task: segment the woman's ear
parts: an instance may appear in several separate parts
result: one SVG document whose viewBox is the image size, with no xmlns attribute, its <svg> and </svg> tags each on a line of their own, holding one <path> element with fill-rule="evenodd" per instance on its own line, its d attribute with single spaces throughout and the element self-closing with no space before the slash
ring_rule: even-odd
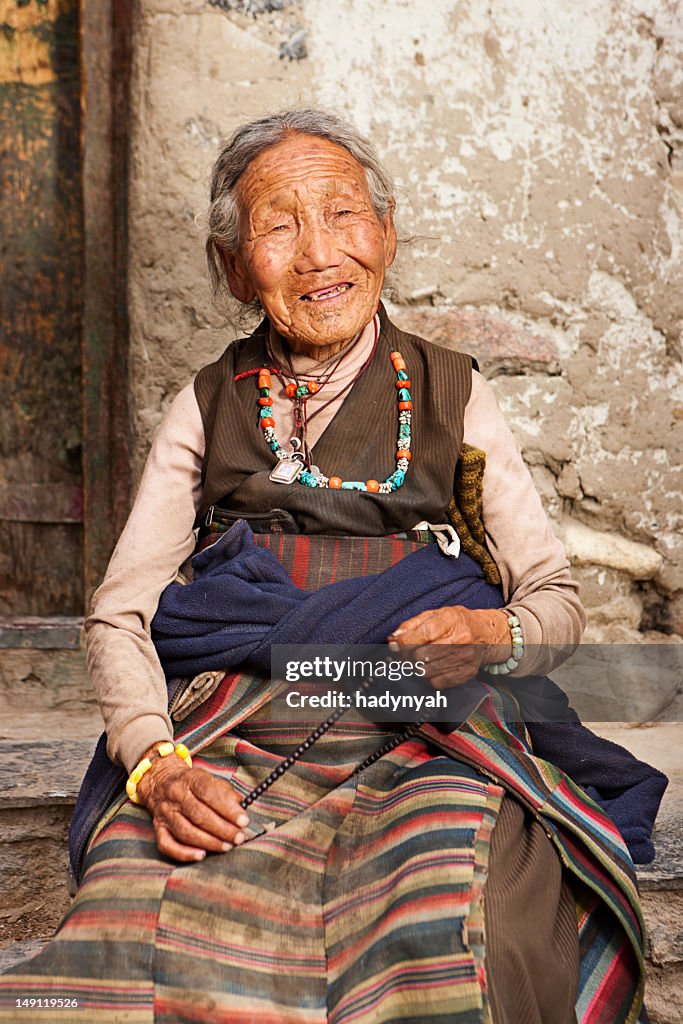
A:
<svg viewBox="0 0 683 1024">
<path fill-rule="evenodd" d="M 235 299 L 244 304 L 252 302 L 256 295 L 251 279 L 238 254 L 223 250 L 222 256 L 229 288 Z"/>
<path fill-rule="evenodd" d="M 393 263 L 396 254 L 397 246 L 397 239 L 393 216 L 395 207 L 395 201 L 392 196 L 389 201 L 389 205 L 386 213 L 382 219 L 382 224 L 385 240 L 385 270 Z"/>
</svg>

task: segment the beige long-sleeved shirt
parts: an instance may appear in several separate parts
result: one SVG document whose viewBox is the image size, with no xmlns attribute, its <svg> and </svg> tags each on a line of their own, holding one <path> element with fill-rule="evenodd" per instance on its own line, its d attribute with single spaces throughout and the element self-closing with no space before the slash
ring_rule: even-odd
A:
<svg viewBox="0 0 683 1024">
<path fill-rule="evenodd" d="M 200 474 L 204 450 L 203 424 L 192 384 L 181 390 L 164 418 L 150 452 L 133 509 L 114 552 L 103 582 L 94 595 L 91 615 L 86 621 L 88 667 L 104 718 L 110 756 L 131 771 L 143 752 L 156 741 L 172 738 L 164 674 L 150 636 L 150 627 L 161 593 L 196 546 L 193 525 L 201 494 Z M 526 646 L 523 668 L 525 674 L 545 674 L 559 661 L 557 650 L 547 644 L 578 644 L 585 622 L 577 585 L 571 578 L 563 546 L 554 535 L 516 443 L 501 414 L 489 384 L 473 370 L 472 392 L 464 418 L 464 442 L 485 450 L 487 457 L 483 498 L 483 516 L 489 549 L 499 568 L 506 607 L 520 618 Z M 334 404 L 310 423 L 309 439 L 313 446 L 336 410 Z M 289 409 L 283 392 L 275 397 L 274 414 L 278 423 Z M 362 345 L 343 371 L 351 375 L 363 355 Z M 300 359 L 297 371 L 306 375 L 306 359 Z"/>
</svg>

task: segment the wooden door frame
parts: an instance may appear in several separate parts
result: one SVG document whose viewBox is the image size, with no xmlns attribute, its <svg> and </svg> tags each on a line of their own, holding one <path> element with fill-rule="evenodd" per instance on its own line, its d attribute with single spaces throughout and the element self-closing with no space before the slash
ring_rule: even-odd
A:
<svg viewBox="0 0 683 1024">
<path fill-rule="evenodd" d="M 131 455 L 132 444 L 128 387 L 129 322 L 128 317 L 128 185 L 130 134 L 130 101 L 134 0 L 80 0 L 81 36 L 82 151 L 84 238 L 84 281 L 82 347 L 83 441 L 83 538 L 84 594 L 86 609 L 93 590 L 101 580 L 117 538 L 129 513 L 132 488 Z"/>
</svg>

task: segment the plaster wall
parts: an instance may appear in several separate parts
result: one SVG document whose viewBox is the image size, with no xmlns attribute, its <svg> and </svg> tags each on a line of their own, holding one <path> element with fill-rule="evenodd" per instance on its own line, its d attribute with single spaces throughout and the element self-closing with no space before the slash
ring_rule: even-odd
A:
<svg viewBox="0 0 683 1024">
<path fill-rule="evenodd" d="M 683 369 L 683 4 L 669 0 L 455 0 L 139 0 L 135 38 L 130 280 L 133 400 L 138 469 L 163 411 L 195 370 L 218 354 L 233 335 L 212 307 L 203 264 L 203 232 L 197 217 L 205 207 L 207 177 L 220 140 L 246 118 L 291 105 L 326 105 L 348 116 L 372 137 L 397 181 L 399 234 L 406 240 L 391 280 L 390 307 L 400 325 L 475 353 L 494 386 L 554 523 L 565 537 L 590 613 L 589 639 L 662 639 L 683 634 Z"/>
</svg>

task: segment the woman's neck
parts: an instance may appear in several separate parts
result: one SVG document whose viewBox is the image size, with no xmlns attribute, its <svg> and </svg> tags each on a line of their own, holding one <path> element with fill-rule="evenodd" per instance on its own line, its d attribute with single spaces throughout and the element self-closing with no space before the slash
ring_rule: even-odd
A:
<svg viewBox="0 0 683 1024">
<path fill-rule="evenodd" d="M 361 332 L 349 341 L 336 342 L 330 345 L 322 347 L 283 339 L 271 326 L 270 333 L 270 343 L 275 355 L 279 356 L 288 351 L 295 365 L 303 366 L 307 371 L 316 366 L 321 367 L 355 346 L 367 334 L 373 334 L 373 319 Z"/>
<path fill-rule="evenodd" d="M 302 356 L 320 363 L 324 363 L 336 355 L 338 355 L 353 344 L 357 340 L 358 334 L 350 341 L 338 341 L 325 346 L 320 346 L 293 339 L 287 339 L 286 343 L 283 338 L 279 341 L 284 348 L 285 344 L 293 354 Z"/>
</svg>

